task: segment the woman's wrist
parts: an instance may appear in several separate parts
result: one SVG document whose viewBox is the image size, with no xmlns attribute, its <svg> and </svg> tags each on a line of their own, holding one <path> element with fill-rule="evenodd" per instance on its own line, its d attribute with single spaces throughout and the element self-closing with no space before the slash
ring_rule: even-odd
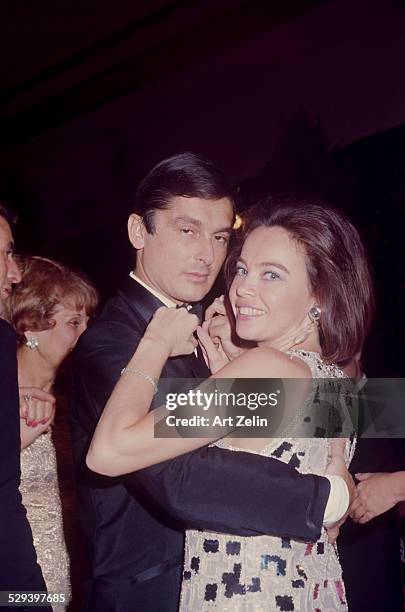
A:
<svg viewBox="0 0 405 612">
<path fill-rule="evenodd" d="M 165 341 L 157 336 L 147 333 L 141 340 L 131 360 L 127 365 L 127 367 L 134 368 L 138 368 L 144 371 L 153 378 L 159 379 L 163 368 L 170 354 L 170 349 Z"/>
<path fill-rule="evenodd" d="M 169 358 L 171 351 L 169 344 L 163 337 L 157 335 L 153 332 L 146 331 L 138 346 L 143 350 L 152 351 L 153 355 L 161 355 L 165 358 L 165 362 Z"/>
</svg>

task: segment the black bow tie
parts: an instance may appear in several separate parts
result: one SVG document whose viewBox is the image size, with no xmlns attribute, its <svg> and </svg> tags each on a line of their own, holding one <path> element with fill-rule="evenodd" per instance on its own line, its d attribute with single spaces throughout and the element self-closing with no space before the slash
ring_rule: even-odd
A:
<svg viewBox="0 0 405 612">
<path fill-rule="evenodd" d="M 203 309 L 202 304 L 198 303 L 191 304 L 185 303 L 181 305 L 176 306 L 178 307 L 176 308 L 185 308 L 187 309 L 189 313 L 197 315 L 199 319 L 200 325 L 202 321 L 202 317 Z"/>
</svg>

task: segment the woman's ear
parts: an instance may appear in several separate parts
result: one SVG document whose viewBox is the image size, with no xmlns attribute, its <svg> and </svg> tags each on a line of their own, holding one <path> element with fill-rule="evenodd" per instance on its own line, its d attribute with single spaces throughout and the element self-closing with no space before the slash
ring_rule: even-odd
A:
<svg viewBox="0 0 405 612">
<path fill-rule="evenodd" d="M 134 248 L 138 250 L 144 248 L 144 234 L 146 230 L 144 224 L 143 219 L 139 214 L 132 213 L 128 219 L 128 233 L 129 239 Z"/>
</svg>

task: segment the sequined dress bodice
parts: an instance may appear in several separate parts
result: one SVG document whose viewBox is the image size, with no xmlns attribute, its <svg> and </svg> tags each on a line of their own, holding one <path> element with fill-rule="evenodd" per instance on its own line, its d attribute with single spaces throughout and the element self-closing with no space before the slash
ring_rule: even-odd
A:
<svg viewBox="0 0 405 612">
<path fill-rule="evenodd" d="M 322 530 L 319 540 L 313 543 L 272 536 L 243 537 L 207 531 L 189 530 L 186 535 L 185 558 L 180 608 L 180 612 L 219 610 L 223 612 L 278 612 L 301 611 L 325 612 L 347 610 L 343 580 L 336 547 L 328 543 L 325 529 Z M 280 460 L 291 465 L 303 473 L 323 474 L 327 465 L 331 439 L 310 437 L 304 426 L 305 438 L 290 437 L 273 439 L 259 451 L 245 450 L 232 445 L 232 439 L 223 438 L 214 445 L 236 452 L 253 452 Z M 317 353 L 289 351 L 307 363 L 311 370 L 313 378 L 340 379 L 346 376 L 337 366 L 325 364 Z M 312 422 L 314 414 L 309 414 L 312 402 L 307 402 L 299 415 L 301 427 Z M 346 444 L 345 458 L 348 465 L 354 452 L 354 435 Z M 350 434 L 347 422 L 344 429 Z M 288 427 L 291 436 L 295 433 Z"/>
<path fill-rule="evenodd" d="M 20 489 L 23 503 L 27 511 L 27 515 L 32 531 L 38 562 L 41 567 L 45 582 L 49 593 L 65 593 L 66 603 L 70 600 L 71 590 L 69 576 L 69 560 L 64 536 L 61 504 L 59 491 L 55 450 L 50 432 L 38 436 L 31 445 L 21 451 L 21 482 Z M 53 605 L 53 610 L 60 612 L 66 609 L 66 605 Z"/>
</svg>

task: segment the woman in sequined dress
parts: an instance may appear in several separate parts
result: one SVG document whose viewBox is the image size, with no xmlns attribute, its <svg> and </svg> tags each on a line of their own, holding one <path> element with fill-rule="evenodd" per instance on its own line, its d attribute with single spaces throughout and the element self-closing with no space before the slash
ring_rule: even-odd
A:
<svg viewBox="0 0 405 612">
<path fill-rule="evenodd" d="M 156 411 L 146 414 L 152 398 L 154 384 L 167 358 L 195 350 L 192 334 L 195 328 L 215 378 L 269 378 L 311 380 L 311 393 L 281 430 L 278 438 L 223 438 L 214 443 L 233 452 L 259 453 L 288 463 L 304 473 L 324 474 L 333 442 L 328 437 L 314 437 L 323 421 L 317 396 L 319 379 L 326 379 L 337 394 L 345 376 L 342 367 L 350 362 L 362 347 L 371 319 L 373 307 L 372 283 L 364 248 L 356 230 L 344 215 L 316 202 L 280 199 L 252 209 L 246 220 L 242 243 L 230 255 L 227 268 L 231 282 L 229 297 L 238 337 L 256 343 L 256 347 L 240 352 L 232 361 L 225 345 L 212 340 L 207 333 L 209 322 L 200 329 L 194 317 L 183 310 L 159 309 L 128 366 L 128 373 L 118 382 L 101 419 L 88 456 L 89 467 L 111 476 L 143 468 L 207 444 L 209 440 L 187 438 L 153 439 Z M 187 531 L 180 610 L 201 610 L 242 611 L 246 612 L 306 610 L 318 611 L 347 610 L 342 573 L 336 549 L 324 529 L 316 543 L 301 542 L 289 534 L 284 538 L 269 536 L 246 537 L 192 530 Z M 347 438 L 340 441 L 347 466 L 354 452 L 354 434 L 348 411 L 344 411 L 342 425 Z M 159 409 L 164 419 L 168 410 Z M 255 508 L 251 508 L 253 526 Z"/>
<path fill-rule="evenodd" d="M 53 261 L 40 257 L 20 257 L 18 262 L 22 273 L 22 279 L 10 298 L 10 319 L 17 333 L 18 343 L 18 372 L 19 386 L 26 388 L 33 387 L 51 393 L 59 366 L 74 347 L 78 338 L 87 326 L 88 319 L 96 307 L 98 299 L 96 290 L 86 278 Z M 67 604 L 54 605 L 53 610 L 64 611 L 71 596 L 70 566 L 64 534 L 55 449 L 52 439 L 51 427 L 53 419 L 52 411 L 44 418 L 43 407 L 26 393 L 22 409 L 30 416 L 20 419 L 21 437 L 21 495 L 31 527 L 37 556 L 49 593 L 64 593 Z"/>
</svg>

